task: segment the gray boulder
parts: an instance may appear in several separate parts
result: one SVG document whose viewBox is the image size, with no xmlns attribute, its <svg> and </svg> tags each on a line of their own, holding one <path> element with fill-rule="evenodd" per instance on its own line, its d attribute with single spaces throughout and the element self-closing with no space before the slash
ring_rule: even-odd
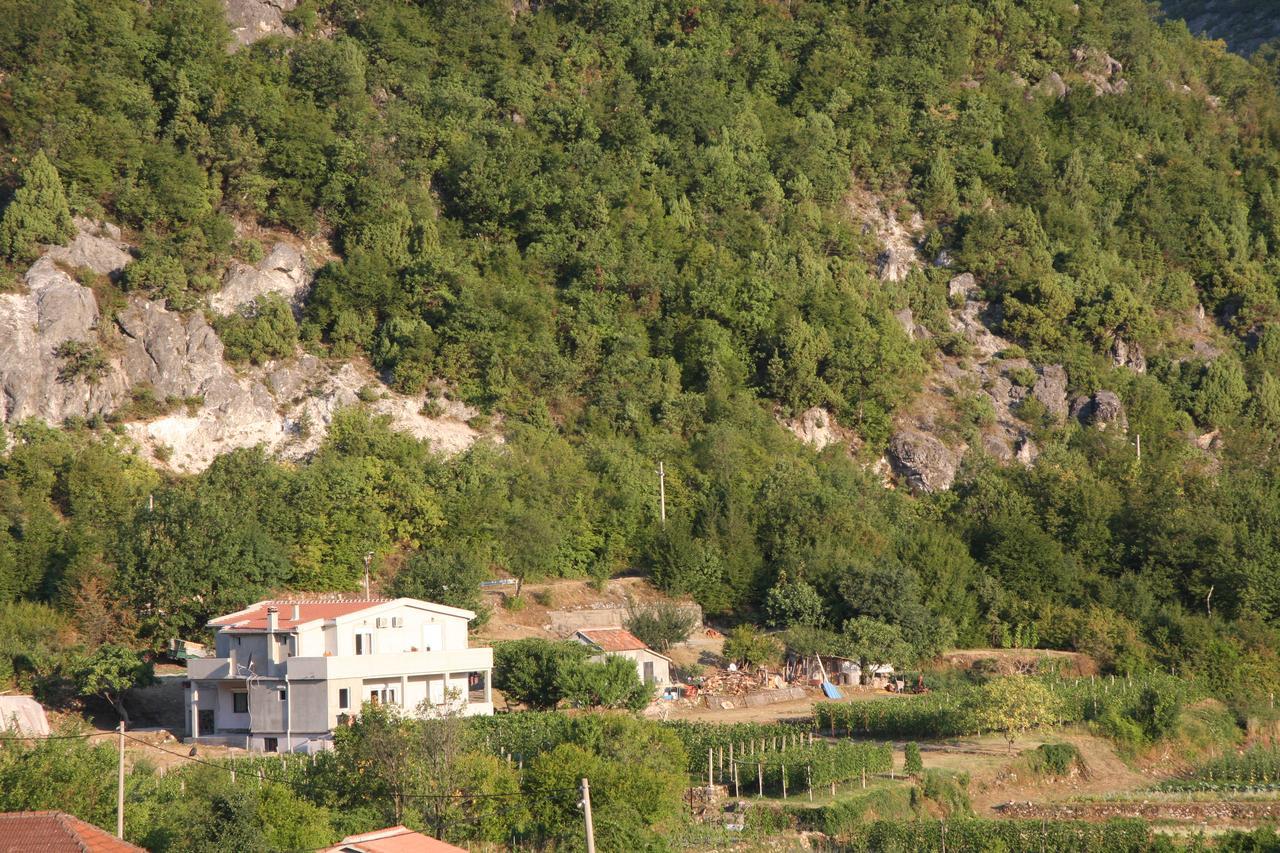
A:
<svg viewBox="0 0 1280 853">
<path fill-rule="evenodd" d="M 951 299 L 961 301 L 977 300 L 981 293 L 973 274 L 966 272 L 952 278 L 948 285 L 948 294 Z"/>
<path fill-rule="evenodd" d="M 1117 367 L 1126 368 L 1138 373 L 1146 373 L 1147 365 L 1144 351 L 1140 345 L 1135 343 L 1131 344 L 1120 337 L 1116 337 L 1111 348 L 1111 357 L 1113 364 Z"/>
<path fill-rule="evenodd" d="M 263 295 L 274 293 L 279 295 L 298 312 L 310 284 L 309 272 L 304 258 L 298 249 L 286 243 L 278 243 L 264 259 L 254 266 L 236 262 L 229 269 L 221 289 L 210 296 L 209 305 L 212 310 L 225 316 Z"/>
<path fill-rule="evenodd" d="M 242 46 L 251 44 L 260 39 L 273 34 L 290 35 L 293 31 L 284 23 L 284 14 L 297 8 L 298 0 L 223 0 L 226 16 L 238 44 Z"/>
<path fill-rule="evenodd" d="M 890 282 L 899 282 L 905 280 L 914 264 L 914 253 L 898 247 L 890 247 L 880 254 L 877 260 L 880 280 Z"/>
<path fill-rule="evenodd" d="M 1067 401 L 1067 375 L 1065 369 L 1060 365 L 1046 365 L 1040 369 L 1040 376 L 1032 389 L 1032 396 L 1041 403 L 1055 420 L 1062 421 L 1066 419 L 1069 409 Z"/>
<path fill-rule="evenodd" d="M 960 460 L 958 456 L 934 436 L 909 427 L 894 434 L 889 443 L 890 462 L 895 470 L 913 490 L 929 493 L 944 491 L 952 485 Z"/>
<path fill-rule="evenodd" d="M 50 248 L 45 255 L 50 260 L 73 269 L 87 268 L 99 275 L 107 275 L 114 279 L 119 277 L 125 267 L 132 259 L 126 244 L 122 242 L 120 229 L 113 225 L 78 217 L 74 220 L 78 232 L 69 244 Z"/>
<path fill-rule="evenodd" d="M 1100 430 L 1113 428 L 1123 432 L 1127 430 L 1127 416 L 1122 402 L 1117 394 L 1108 390 L 1101 390 L 1090 396 L 1078 396 L 1072 403 L 1071 414 L 1083 424 L 1095 427 Z"/>
<path fill-rule="evenodd" d="M 213 380 L 232 379 L 231 369 L 223 362 L 223 344 L 201 314 L 193 312 L 189 317 L 168 310 L 160 303 L 133 297 L 115 319 L 124 341 L 122 364 L 132 382 L 149 382 L 160 396 L 191 397 L 207 393 Z"/>
</svg>

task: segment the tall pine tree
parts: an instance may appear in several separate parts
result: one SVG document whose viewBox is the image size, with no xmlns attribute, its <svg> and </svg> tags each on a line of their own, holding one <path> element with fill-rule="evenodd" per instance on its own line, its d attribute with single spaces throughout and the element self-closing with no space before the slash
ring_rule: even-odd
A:
<svg viewBox="0 0 1280 853">
<path fill-rule="evenodd" d="M 66 197 L 57 170 L 41 150 L 37 152 L 22 174 L 22 185 L 18 188 L 0 220 L 0 255 L 11 261 L 28 260 L 37 255 L 39 243 L 62 243 L 71 237 L 75 231 Z"/>
</svg>

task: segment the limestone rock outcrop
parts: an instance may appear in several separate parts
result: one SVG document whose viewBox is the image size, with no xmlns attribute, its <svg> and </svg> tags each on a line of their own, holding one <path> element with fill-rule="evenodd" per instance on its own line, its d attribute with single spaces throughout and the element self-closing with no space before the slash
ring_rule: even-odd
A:
<svg viewBox="0 0 1280 853">
<path fill-rule="evenodd" d="M 1065 420 L 1069 411 L 1067 396 L 1067 373 L 1061 365 L 1046 365 L 1040 369 L 1040 376 L 1031 390 L 1032 396 L 1042 404 L 1053 418 L 1060 422 Z"/>
<path fill-rule="evenodd" d="M 293 32 L 284 22 L 284 15 L 297 7 L 299 0 L 223 0 L 226 16 L 238 45 L 244 46 L 270 35 L 288 35 Z"/>
<path fill-rule="evenodd" d="M 109 226 L 85 225 L 69 245 L 51 249 L 25 273 L 25 292 L 0 294 L 0 423 L 36 418 L 57 425 L 69 418 L 113 414 L 143 389 L 172 411 L 149 421 L 125 424 L 125 430 L 151 457 L 182 471 L 206 468 L 221 452 L 260 444 L 283 458 L 299 458 L 317 449 L 338 409 L 359 405 L 390 418 L 392 427 L 429 441 L 435 450 L 448 453 L 466 449 L 479 435 L 467 422 L 478 413 L 455 401 L 398 395 L 385 387 L 367 365 L 348 362 L 334 368 L 314 356 L 304 355 L 256 368 L 234 367 L 225 362 L 223 343 L 201 313 L 182 314 L 133 294 L 113 318 L 103 318 L 92 290 L 78 283 L 64 268 L 87 268 L 104 275 L 120 270 L 130 256 Z M 229 303 L 259 286 L 294 288 L 295 299 L 310 283 L 297 250 L 276 248 L 266 261 L 231 282 Z M 75 371 L 69 341 L 92 368 Z"/>
<path fill-rule="evenodd" d="M 1127 430 L 1127 415 L 1122 402 L 1116 393 L 1108 390 L 1101 390 L 1090 396 L 1079 396 L 1072 403 L 1071 414 L 1082 423 L 1103 430 L 1114 428 L 1123 432 Z"/>
<path fill-rule="evenodd" d="M 913 490 L 930 493 L 947 490 L 953 483 L 959 463 L 960 457 L 934 436 L 918 429 L 910 428 L 897 431 L 889 441 L 889 457 L 894 469 Z"/>
<path fill-rule="evenodd" d="M 209 306 L 214 312 L 226 316 L 263 295 L 274 293 L 280 296 L 298 312 L 309 288 L 310 276 L 307 264 L 301 252 L 293 246 L 282 242 L 276 244 L 268 255 L 256 265 L 233 262 L 224 279 L 223 286 L 209 297 Z"/>
</svg>

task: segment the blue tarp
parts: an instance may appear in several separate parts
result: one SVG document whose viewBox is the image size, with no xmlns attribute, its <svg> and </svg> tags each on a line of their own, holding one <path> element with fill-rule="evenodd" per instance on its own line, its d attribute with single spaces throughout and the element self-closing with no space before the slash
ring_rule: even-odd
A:
<svg viewBox="0 0 1280 853">
<path fill-rule="evenodd" d="M 823 681 L 821 687 L 827 698 L 834 699 L 843 699 L 842 694 L 834 684 L 828 681 Z"/>
</svg>

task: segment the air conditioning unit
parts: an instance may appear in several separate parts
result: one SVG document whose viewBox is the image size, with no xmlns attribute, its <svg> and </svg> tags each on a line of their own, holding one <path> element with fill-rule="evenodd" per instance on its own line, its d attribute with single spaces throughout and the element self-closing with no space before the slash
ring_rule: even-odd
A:
<svg viewBox="0 0 1280 853">
<path fill-rule="evenodd" d="M 395 628 L 399 628 L 404 626 L 404 618 L 400 616 L 392 616 L 391 619 L 391 627 Z"/>
<path fill-rule="evenodd" d="M 376 620 L 376 628 L 383 628 L 387 627 L 387 617 L 378 617 Z"/>
</svg>

